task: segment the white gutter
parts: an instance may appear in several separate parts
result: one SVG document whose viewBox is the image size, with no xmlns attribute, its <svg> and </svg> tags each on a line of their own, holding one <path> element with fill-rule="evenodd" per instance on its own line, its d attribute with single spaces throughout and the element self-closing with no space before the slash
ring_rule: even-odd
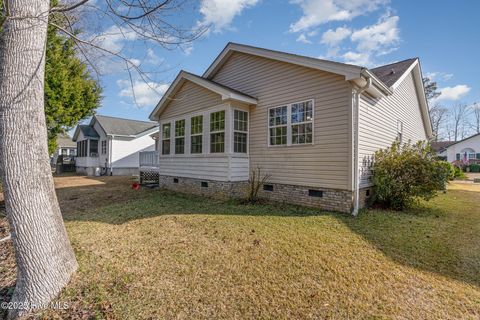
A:
<svg viewBox="0 0 480 320">
<path fill-rule="evenodd" d="M 359 205 L 360 186 L 359 175 L 359 133 L 360 99 L 361 95 L 364 91 L 369 89 L 372 83 L 372 78 L 367 76 L 365 86 L 353 90 L 354 101 L 352 113 L 353 129 L 352 136 L 352 148 L 353 162 L 352 160 L 353 168 L 353 183 L 354 199 L 353 203 L 354 205 L 352 213 L 354 216 L 358 215 L 360 203 Z"/>
</svg>

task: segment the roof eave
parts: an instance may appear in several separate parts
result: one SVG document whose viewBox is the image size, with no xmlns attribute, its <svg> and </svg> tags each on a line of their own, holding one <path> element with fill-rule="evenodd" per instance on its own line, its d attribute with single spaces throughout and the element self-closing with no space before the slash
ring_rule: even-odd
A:
<svg viewBox="0 0 480 320">
<path fill-rule="evenodd" d="M 153 121 L 158 121 L 162 111 L 166 104 L 169 97 L 174 95 L 177 91 L 177 87 L 184 81 L 190 81 L 220 95 L 224 101 L 227 100 L 232 100 L 244 103 L 251 105 L 255 105 L 258 103 L 257 99 L 248 96 L 233 92 L 218 85 L 211 83 L 207 80 L 189 73 L 182 70 L 177 76 L 174 81 L 170 86 L 154 109 L 149 116 L 149 119 Z"/>
<path fill-rule="evenodd" d="M 202 77 L 207 79 L 211 79 L 221 67 L 223 64 L 233 52 L 239 52 L 285 62 L 303 66 L 328 72 L 345 76 L 346 81 L 359 78 L 363 68 L 362 67 L 325 60 L 309 57 L 300 56 L 292 54 L 244 45 L 233 43 L 228 43 L 227 45 L 204 73 Z"/>
</svg>

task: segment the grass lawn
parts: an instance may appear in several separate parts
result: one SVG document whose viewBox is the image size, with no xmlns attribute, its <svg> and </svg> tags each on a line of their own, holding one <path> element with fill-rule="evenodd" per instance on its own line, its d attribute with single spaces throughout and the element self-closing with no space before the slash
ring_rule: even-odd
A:
<svg viewBox="0 0 480 320">
<path fill-rule="evenodd" d="M 79 270 L 58 300 L 69 303 L 70 309 L 62 311 L 49 310 L 42 315 L 46 318 L 166 319 L 171 318 L 228 318 L 427 319 L 480 319 L 480 186 L 456 184 L 445 194 L 422 206 L 403 213 L 369 210 L 354 218 L 344 214 L 328 213 L 294 206 L 278 205 L 248 206 L 155 190 L 130 190 L 128 179 L 115 177 L 101 178 L 61 177 L 56 179 L 58 194 L 64 214 L 68 231 L 80 265 Z M 8 269 L 5 258 L 0 264 L 0 272 L 7 274 Z M 0 251 L 10 250 L 4 244 Z"/>
</svg>

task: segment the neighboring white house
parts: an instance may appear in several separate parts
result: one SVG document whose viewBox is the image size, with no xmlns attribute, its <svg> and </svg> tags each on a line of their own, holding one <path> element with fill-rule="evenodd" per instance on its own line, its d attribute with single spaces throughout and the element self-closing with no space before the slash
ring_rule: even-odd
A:
<svg viewBox="0 0 480 320">
<path fill-rule="evenodd" d="M 75 157 L 76 155 L 76 143 L 68 136 L 66 135 L 62 135 L 57 138 L 57 148 L 53 154 L 51 156 L 51 165 L 55 165 L 57 161 L 59 155 L 62 155 L 68 157 Z"/>
<path fill-rule="evenodd" d="M 416 142 L 429 139 L 432 133 L 419 60 L 414 58 L 372 69 L 233 43 L 229 43 L 201 77 L 182 70 L 151 114 L 150 119 L 160 123 L 159 178 L 161 186 L 175 190 L 205 195 L 235 197 L 244 196 L 252 171 L 258 168 L 270 178 L 260 189 L 260 196 L 279 201 L 356 214 L 370 194 L 372 157 L 376 150 L 390 146 L 396 140 Z"/>
<path fill-rule="evenodd" d="M 452 162 L 458 160 L 473 162 L 477 162 L 480 161 L 480 134 L 476 134 L 460 141 L 455 142 L 451 142 L 445 147 L 438 151 L 439 154 L 445 155 L 448 162 Z"/>
<path fill-rule="evenodd" d="M 77 145 L 76 171 L 81 174 L 94 175 L 97 168 L 99 168 L 102 174 L 111 175 L 125 175 L 138 174 L 139 164 L 139 152 L 146 151 L 155 151 L 156 147 L 156 142 L 151 135 L 158 131 L 158 124 L 154 122 L 141 121 L 111 117 L 107 116 L 94 115 L 88 125 L 78 125 L 75 131 L 73 138 Z"/>
</svg>

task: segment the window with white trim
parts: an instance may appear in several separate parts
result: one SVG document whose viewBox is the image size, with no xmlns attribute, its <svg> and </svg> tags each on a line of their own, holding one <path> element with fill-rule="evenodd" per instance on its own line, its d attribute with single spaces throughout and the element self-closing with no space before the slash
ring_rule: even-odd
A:
<svg viewBox="0 0 480 320">
<path fill-rule="evenodd" d="M 234 153 L 247 153 L 248 129 L 248 112 L 239 110 L 234 110 Z"/>
<path fill-rule="evenodd" d="M 270 108 L 268 112 L 269 145 L 273 146 L 311 144 L 313 143 L 313 129 L 314 107 L 313 100 L 302 101 L 278 107 Z"/>
<path fill-rule="evenodd" d="M 175 154 L 184 154 L 185 152 L 185 119 L 181 119 L 183 120 L 179 120 L 175 121 Z"/>
<path fill-rule="evenodd" d="M 106 154 L 107 152 L 107 142 L 106 140 L 102 140 L 101 143 L 101 152 L 102 154 Z"/>
<path fill-rule="evenodd" d="M 167 123 L 162 125 L 162 154 L 165 155 L 169 155 L 170 153 L 170 144 L 171 128 L 171 124 L 169 123 Z"/>
<path fill-rule="evenodd" d="M 203 139 L 203 115 L 199 115 L 191 118 L 191 153 L 194 154 L 202 153 Z"/>
<path fill-rule="evenodd" d="M 223 109 L 222 111 L 214 112 L 210 114 L 210 153 L 223 153 L 225 149 L 225 112 Z"/>
<path fill-rule="evenodd" d="M 403 142 L 403 122 L 401 120 L 397 120 L 397 140 L 401 145 Z"/>
<path fill-rule="evenodd" d="M 291 109 L 292 137 L 291 144 L 308 144 L 312 143 L 313 139 L 313 102 L 311 100 L 303 102 L 291 104 Z"/>
<path fill-rule="evenodd" d="M 271 108 L 269 111 L 269 140 L 270 145 L 287 145 L 287 125 L 288 121 L 287 110 L 288 106 L 280 106 L 282 107 Z"/>
</svg>

